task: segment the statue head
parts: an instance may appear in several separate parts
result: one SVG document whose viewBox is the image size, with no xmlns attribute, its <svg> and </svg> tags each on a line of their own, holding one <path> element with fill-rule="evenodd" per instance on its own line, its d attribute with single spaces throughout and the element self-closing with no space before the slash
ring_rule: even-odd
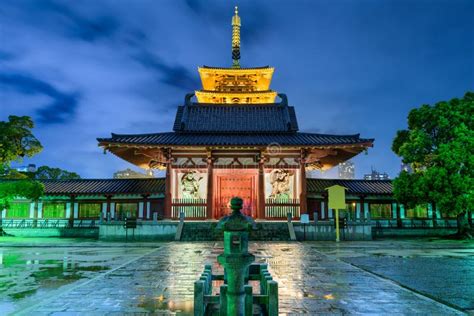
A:
<svg viewBox="0 0 474 316">
<path fill-rule="evenodd" d="M 243 203 L 243 199 L 242 199 L 239 197 L 233 197 L 230 202 L 230 206 L 234 213 L 236 212 L 240 212 L 241 208 L 242 210 Z"/>
</svg>

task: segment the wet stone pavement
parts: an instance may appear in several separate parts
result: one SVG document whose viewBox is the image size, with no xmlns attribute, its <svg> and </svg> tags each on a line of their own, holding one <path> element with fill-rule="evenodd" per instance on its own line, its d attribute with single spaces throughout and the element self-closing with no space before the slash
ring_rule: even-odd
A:
<svg viewBox="0 0 474 316">
<path fill-rule="evenodd" d="M 281 314 L 297 314 L 301 313 L 331 315 L 353 314 L 392 315 L 463 315 L 462 308 L 468 313 L 472 306 L 474 269 L 474 244 L 431 244 L 424 242 L 383 242 L 341 243 L 304 243 L 262 242 L 252 243 L 250 248 L 260 262 L 268 262 L 273 276 L 279 283 L 279 302 Z M 16 299 L 12 297 L 15 289 L 0 287 L 0 309 L 14 306 L 15 313 L 30 315 L 56 315 L 153 314 L 158 315 L 187 314 L 192 315 L 193 305 L 193 282 L 201 272 L 205 263 L 213 263 L 217 273 L 220 268 L 216 263 L 216 256 L 222 252 L 222 243 L 206 242 L 174 243 L 134 244 L 127 245 L 98 243 L 94 246 L 98 253 L 89 255 L 90 262 L 102 257 L 100 266 L 106 268 L 91 272 L 85 276 L 49 291 L 45 282 L 39 284 L 35 294 Z M 23 274 L 5 275 L 2 271 L 1 282 L 12 281 L 19 287 L 24 281 Z M 7 254 L 16 253 L 21 257 L 29 257 L 21 254 L 31 248 L 5 248 L 3 250 L 4 265 Z M 462 276 L 457 274 L 452 264 L 463 265 Z M 445 268 L 438 270 L 426 269 L 437 262 Z M 71 253 L 82 250 L 71 245 L 70 250 L 54 251 Z M 428 276 L 434 273 L 445 273 L 438 276 L 438 282 Z M 449 293 L 459 300 L 445 300 Z M 81 260 L 77 260 L 76 266 L 86 265 Z M 95 249 L 91 246 L 83 245 L 83 249 Z M 439 261 L 424 261 L 432 257 Z M 455 258 L 465 261 L 454 263 Z M 408 274 L 413 269 L 417 274 Z M 393 268 L 386 268 L 391 263 Z"/>
</svg>

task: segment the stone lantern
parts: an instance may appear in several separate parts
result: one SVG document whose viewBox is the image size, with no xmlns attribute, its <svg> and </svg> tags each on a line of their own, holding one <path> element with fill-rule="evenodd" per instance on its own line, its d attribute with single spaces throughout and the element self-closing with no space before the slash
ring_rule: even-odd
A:
<svg viewBox="0 0 474 316">
<path fill-rule="evenodd" d="M 249 232 L 255 225 L 254 221 L 240 212 L 243 202 L 242 198 L 234 197 L 231 201 L 232 214 L 221 219 L 218 224 L 217 228 L 224 231 L 224 253 L 218 256 L 218 262 L 224 267 L 227 283 L 227 315 L 245 315 L 245 284 L 248 273 L 248 269 L 251 263 L 255 261 L 255 257 L 248 252 L 248 248 Z"/>
</svg>

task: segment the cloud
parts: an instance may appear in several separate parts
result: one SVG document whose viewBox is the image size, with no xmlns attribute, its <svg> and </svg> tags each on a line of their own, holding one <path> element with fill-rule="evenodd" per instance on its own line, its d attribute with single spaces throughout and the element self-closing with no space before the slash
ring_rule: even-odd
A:
<svg viewBox="0 0 474 316">
<path fill-rule="evenodd" d="M 269 9 L 271 8 L 263 6 L 261 3 L 253 1 L 248 1 L 243 3 L 239 4 L 239 13 L 242 22 L 241 31 L 242 44 L 250 47 L 259 42 L 263 37 L 268 35 L 272 25 L 272 19 L 268 18 L 270 14 Z M 229 27 L 228 30 L 230 37 L 230 26 L 231 18 L 234 13 L 234 5 L 223 5 L 221 1 L 215 1 L 210 5 L 198 0 L 186 0 L 185 3 L 188 9 L 189 9 L 200 19 L 212 24 L 217 28 Z"/>
<path fill-rule="evenodd" d="M 4 51 L 1 51 L 0 49 L 0 61 L 9 61 L 14 59 L 14 55 L 8 52 Z"/>
<path fill-rule="evenodd" d="M 190 9 L 195 13 L 198 14 L 202 14 L 204 10 L 204 7 L 202 2 L 197 0 L 185 0 L 185 3 L 188 7 Z"/>
<path fill-rule="evenodd" d="M 66 2 L 61 3 L 56 1 L 39 1 L 15 3 L 9 3 L 6 10 L 11 14 L 15 12 L 19 15 L 15 16 L 19 20 L 26 20 L 38 25 L 42 29 L 47 29 L 56 32 L 65 32 L 69 37 L 78 39 L 89 42 L 93 42 L 102 39 L 113 37 L 120 30 L 120 24 L 114 16 L 110 15 L 106 11 L 99 14 L 95 13 L 94 6 L 88 6 L 84 5 L 76 7 L 73 5 L 65 5 Z"/>
<path fill-rule="evenodd" d="M 241 16 L 242 22 L 241 30 L 242 42 L 245 45 L 254 46 L 252 45 L 257 44 L 266 36 L 268 36 L 272 28 L 272 21 L 269 17 L 269 8 L 264 8 L 260 5 L 252 5 L 251 9 L 246 9 L 246 7 L 242 8 L 244 9 L 243 13 L 238 12 Z"/>
<path fill-rule="evenodd" d="M 276 68 L 271 88 L 288 94 L 291 104 L 295 106 L 301 131 L 349 134 L 360 132 L 362 137 L 376 137 L 377 143 L 368 155 L 355 159 L 360 176 L 373 165 L 392 174 L 398 173 L 399 160 L 390 150 L 391 139 L 398 128 L 405 126 L 407 112 L 417 104 L 430 103 L 462 95 L 472 81 L 472 45 L 464 39 L 472 37 L 472 24 L 469 13 L 473 11 L 473 1 L 461 0 L 455 5 L 446 0 L 428 8 L 421 2 L 406 11 L 406 5 L 385 5 L 370 1 L 362 5 L 324 3 L 238 0 L 234 3 L 219 0 L 155 1 L 117 1 L 11 0 L 2 2 L 0 9 L 0 39 L 8 39 L 0 49 L 0 66 L 4 75 L 0 88 L 0 116 L 13 113 L 31 116 L 40 123 L 35 131 L 47 150 L 35 157 L 33 163 L 54 165 L 79 172 L 84 176 L 109 176 L 118 169 L 131 165 L 112 155 L 102 157 L 95 140 L 96 136 L 108 136 L 111 131 L 121 133 L 145 133 L 171 130 L 176 105 L 182 102 L 185 93 L 201 87 L 196 65 L 229 65 L 230 59 L 231 20 L 234 4 L 238 5 L 242 23 L 242 65 L 251 66 L 270 64 Z"/>
<path fill-rule="evenodd" d="M 119 28 L 119 23 L 114 17 L 105 15 L 92 18 L 85 17 L 79 14 L 70 8 L 54 1 L 47 1 L 41 4 L 41 8 L 47 12 L 45 13 L 55 13 L 59 19 L 63 19 L 65 23 L 69 26 L 69 31 L 72 36 L 87 41 L 95 41 L 99 39 L 111 37 L 116 33 Z"/>
<path fill-rule="evenodd" d="M 143 66 L 147 68 L 155 71 L 158 73 L 159 81 L 174 87 L 187 91 L 192 91 L 196 89 L 200 84 L 196 76 L 191 73 L 188 69 L 181 65 L 170 65 L 163 61 L 160 57 L 148 52 L 144 50 L 135 56 L 134 57 L 137 62 Z"/>
<path fill-rule="evenodd" d="M 63 18 L 69 27 L 69 31 L 72 36 L 87 41 L 95 41 L 99 39 L 107 38 L 115 35 L 119 28 L 119 22 L 112 16 L 104 15 L 92 18 L 82 16 L 70 8 L 53 1 L 48 1 L 42 4 L 42 8 L 47 11 L 57 14 L 59 18 Z"/>
<path fill-rule="evenodd" d="M 73 118 L 79 103 L 79 98 L 78 93 L 66 93 L 59 90 L 49 83 L 26 75 L 14 73 L 4 73 L 0 75 L 0 86 L 12 89 L 20 93 L 27 95 L 32 95 L 39 94 L 49 96 L 52 100 L 50 103 L 36 111 L 38 118 L 38 122 L 44 124 L 49 124 L 62 123 Z"/>
</svg>

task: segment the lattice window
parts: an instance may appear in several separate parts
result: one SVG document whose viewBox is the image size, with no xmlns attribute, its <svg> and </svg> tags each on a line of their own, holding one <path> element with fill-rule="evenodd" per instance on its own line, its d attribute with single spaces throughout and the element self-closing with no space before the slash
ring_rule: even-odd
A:
<svg viewBox="0 0 474 316">
<path fill-rule="evenodd" d="M 418 205 L 414 208 L 410 209 L 406 209 L 406 218 L 428 218 L 428 206 L 426 205 Z"/>
<path fill-rule="evenodd" d="M 377 219 L 382 218 L 387 219 L 392 217 L 392 204 L 390 203 L 385 203 L 381 204 L 377 203 L 371 203 L 369 204 L 370 214 L 371 218 Z"/>
<path fill-rule="evenodd" d="M 128 216 L 135 217 L 137 217 L 138 209 L 138 203 L 116 203 L 115 211 L 116 213 L 117 218 L 121 220 Z"/>
<path fill-rule="evenodd" d="M 30 214 L 30 203 L 22 202 L 14 202 L 12 203 L 11 203 L 7 210 L 6 215 L 7 218 L 28 218 Z"/>
<path fill-rule="evenodd" d="M 42 217 L 45 218 L 63 218 L 65 217 L 66 203 L 60 202 L 46 202 L 48 203 L 43 203 L 42 213 Z"/>
<path fill-rule="evenodd" d="M 79 217 L 82 218 L 96 218 L 100 217 L 102 207 L 102 203 L 80 203 L 79 206 Z"/>
</svg>

